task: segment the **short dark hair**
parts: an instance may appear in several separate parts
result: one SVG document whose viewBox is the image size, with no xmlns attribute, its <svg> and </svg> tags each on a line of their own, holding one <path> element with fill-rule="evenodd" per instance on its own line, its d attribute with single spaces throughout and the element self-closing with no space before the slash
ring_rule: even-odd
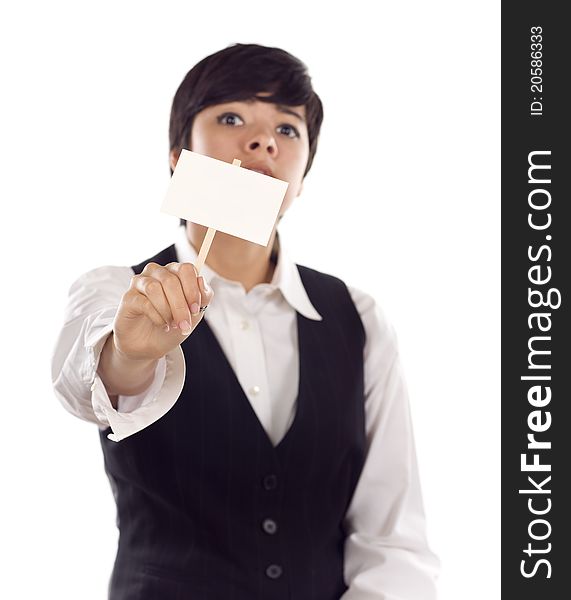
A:
<svg viewBox="0 0 571 600">
<path fill-rule="evenodd" d="M 319 96 L 314 92 L 306 66 L 298 59 L 282 49 L 254 44 L 234 44 L 203 59 L 188 72 L 179 87 L 174 97 L 171 110 L 169 133 L 170 151 L 180 151 L 189 141 L 195 115 L 209 106 L 225 102 L 255 99 L 265 102 L 293 106 L 305 105 L 309 144 L 309 156 L 304 175 L 309 172 L 316 152 L 319 133 L 323 117 L 323 108 Z M 257 96 L 266 91 L 269 96 Z"/>
</svg>

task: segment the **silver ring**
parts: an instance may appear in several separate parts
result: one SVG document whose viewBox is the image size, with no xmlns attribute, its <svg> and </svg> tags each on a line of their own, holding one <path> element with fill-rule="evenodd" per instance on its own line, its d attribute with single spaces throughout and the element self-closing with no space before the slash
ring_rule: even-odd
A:
<svg viewBox="0 0 571 600">
<path fill-rule="evenodd" d="M 199 312 L 204 312 L 208 307 L 208 305 L 204 305 L 206 306 L 202 306 L 199 308 Z"/>
</svg>

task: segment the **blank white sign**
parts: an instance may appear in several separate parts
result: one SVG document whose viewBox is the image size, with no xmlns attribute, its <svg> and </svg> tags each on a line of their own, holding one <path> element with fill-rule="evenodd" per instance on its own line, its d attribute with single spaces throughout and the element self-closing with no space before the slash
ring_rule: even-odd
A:
<svg viewBox="0 0 571 600">
<path fill-rule="evenodd" d="M 161 211 L 174 216 L 236 236 L 261 245 L 267 246 L 288 186 L 287 182 L 190 151 L 183 149 L 176 165 Z"/>
</svg>

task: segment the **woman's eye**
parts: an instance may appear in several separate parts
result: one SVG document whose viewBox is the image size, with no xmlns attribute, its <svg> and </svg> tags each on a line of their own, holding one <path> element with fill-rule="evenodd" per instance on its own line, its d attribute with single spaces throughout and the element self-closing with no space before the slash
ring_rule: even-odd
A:
<svg viewBox="0 0 571 600">
<path fill-rule="evenodd" d="M 282 134 L 288 137 L 293 138 L 299 137 L 299 133 L 295 127 L 291 125 L 287 124 L 285 124 L 278 127 L 278 131 Z"/>
<path fill-rule="evenodd" d="M 226 125 L 233 126 L 242 125 L 243 123 L 242 119 L 236 114 L 232 113 L 226 113 L 216 118 L 219 123 Z"/>
</svg>

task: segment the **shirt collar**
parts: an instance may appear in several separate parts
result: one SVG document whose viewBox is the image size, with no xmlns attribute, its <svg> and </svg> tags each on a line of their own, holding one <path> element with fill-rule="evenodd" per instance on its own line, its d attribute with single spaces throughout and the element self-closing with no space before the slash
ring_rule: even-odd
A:
<svg viewBox="0 0 571 600">
<path fill-rule="evenodd" d="M 279 244 L 278 261 L 270 284 L 265 284 L 279 290 L 287 302 L 298 312 L 308 319 L 319 320 L 323 319 L 312 304 L 303 285 L 297 266 L 287 254 L 280 239 Z M 198 253 L 188 240 L 185 226 L 179 226 L 175 242 L 176 253 L 179 262 L 188 262 L 195 263 Z M 229 280 L 224 278 L 219 275 L 205 263 L 201 272 L 209 283 L 217 279 L 228 282 Z"/>
</svg>

